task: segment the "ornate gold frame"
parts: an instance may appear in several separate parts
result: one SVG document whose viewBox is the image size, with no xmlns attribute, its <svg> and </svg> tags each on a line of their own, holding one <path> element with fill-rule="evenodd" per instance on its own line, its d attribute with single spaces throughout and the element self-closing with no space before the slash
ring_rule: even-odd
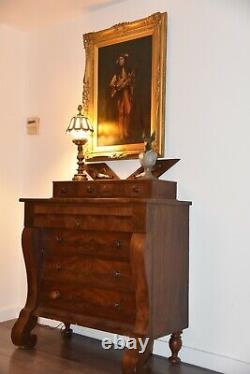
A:
<svg viewBox="0 0 250 374">
<path fill-rule="evenodd" d="M 98 147 L 97 142 L 97 91 L 98 52 L 98 48 L 147 36 L 152 36 L 152 61 L 151 110 L 151 132 L 155 131 L 156 135 L 155 147 L 160 157 L 164 157 L 165 119 L 165 95 L 166 73 L 166 55 L 167 33 L 167 13 L 162 13 L 158 12 L 146 18 L 131 22 L 120 23 L 110 28 L 101 31 L 88 33 L 83 35 L 83 42 L 85 50 L 85 70 L 83 84 L 83 107 L 85 114 L 89 117 L 94 129 L 93 137 L 89 140 L 89 147 L 87 155 L 88 160 L 101 160 L 124 159 L 137 158 L 139 153 L 143 150 L 143 143 L 139 144 L 130 144 Z"/>
</svg>

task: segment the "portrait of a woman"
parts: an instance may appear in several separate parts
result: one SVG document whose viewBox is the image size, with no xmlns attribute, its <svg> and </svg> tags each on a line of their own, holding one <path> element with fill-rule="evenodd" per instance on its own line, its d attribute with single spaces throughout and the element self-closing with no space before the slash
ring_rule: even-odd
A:
<svg viewBox="0 0 250 374">
<path fill-rule="evenodd" d="M 131 112 L 133 105 L 133 100 L 135 73 L 128 64 L 128 54 L 120 54 L 116 60 L 117 68 L 115 73 L 112 78 L 110 83 L 111 93 L 111 98 L 115 100 L 116 102 L 118 130 L 119 130 L 119 136 L 121 140 L 129 139 L 129 130 L 131 118 Z"/>
<path fill-rule="evenodd" d="M 98 52 L 98 114 L 97 118 L 98 128 L 98 145 L 100 146 L 142 143 L 142 137 L 143 131 L 149 132 L 151 120 L 151 103 L 152 39 L 151 35 L 138 39 L 110 45 L 100 48 Z"/>
</svg>

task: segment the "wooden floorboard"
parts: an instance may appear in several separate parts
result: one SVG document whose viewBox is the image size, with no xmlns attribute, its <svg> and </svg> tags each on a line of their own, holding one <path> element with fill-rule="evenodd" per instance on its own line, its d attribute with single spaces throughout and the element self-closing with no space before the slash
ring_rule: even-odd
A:
<svg viewBox="0 0 250 374">
<path fill-rule="evenodd" d="M 46 327 L 37 326 L 34 330 L 38 336 L 38 341 L 35 349 L 31 350 L 26 350 L 18 349 L 11 343 L 10 336 L 11 328 L 15 321 L 0 323 L 0 374 L 60 374 L 64 373 L 69 374 L 76 374 L 80 373 L 93 374 L 117 374 L 121 373 L 120 364 L 121 356 L 121 352 L 113 350 L 106 351 L 102 349 L 99 341 L 81 336 L 74 333 L 71 339 L 63 339 L 59 330 Z M 153 356 L 141 373 L 150 374 L 211 374 L 216 372 L 185 364 L 183 363 L 179 366 L 174 367 L 170 365 L 167 359 L 157 356 Z"/>
</svg>

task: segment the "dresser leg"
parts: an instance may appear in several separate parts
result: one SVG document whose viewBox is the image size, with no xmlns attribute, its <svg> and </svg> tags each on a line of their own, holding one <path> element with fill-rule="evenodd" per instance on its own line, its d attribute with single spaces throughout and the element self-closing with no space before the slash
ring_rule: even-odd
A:
<svg viewBox="0 0 250 374">
<path fill-rule="evenodd" d="M 172 363 L 170 364 L 178 364 L 182 361 L 181 360 L 178 356 L 178 354 L 182 346 L 182 341 L 181 337 L 182 331 L 179 331 L 172 334 L 170 339 L 169 342 L 169 346 L 172 353 L 173 354 L 169 357 L 169 361 Z"/>
<path fill-rule="evenodd" d="M 30 312 L 25 309 L 23 309 L 20 313 L 19 317 L 14 326 L 12 329 L 11 337 L 13 344 L 14 344 L 19 347 L 27 349 L 33 348 L 35 346 L 37 339 L 36 335 L 30 333 L 35 326 L 37 322 L 37 317 L 32 315 Z"/>
<path fill-rule="evenodd" d="M 64 323 L 65 327 L 62 331 L 62 334 L 63 338 L 70 338 L 72 335 L 73 331 L 70 327 L 70 323 L 66 323 L 65 324 Z"/>
<path fill-rule="evenodd" d="M 22 242 L 23 252 L 27 274 L 28 290 L 26 305 L 21 311 L 18 319 L 12 329 L 11 337 L 13 344 L 23 348 L 33 348 L 36 343 L 36 335 L 31 334 L 32 329 L 34 328 L 37 322 L 37 318 L 34 314 L 37 304 L 39 289 L 40 274 L 42 266 L 42 252 L 40 249 L 39 243 L 40 233 L 38 229 L 25 227 L 22 236 Z"/>
<path fill-rule="evenodd" d="M 125 374 L 135 373 L 139 373 L 142 367 L 148 359 L 152 353 L 154 340 L 153 339 L 149 339 L 145 350 L 143 353 L 140 353 L 141 349 L 141 347 L 138 337 L 136 340 L 137 349 L 130 349 L 126 348 L 123 355 L 122 362 L 122 373 Z M 144 345 L 145 343 L 145 338 L 141 338 L 143 342 Z"/>
</svg>

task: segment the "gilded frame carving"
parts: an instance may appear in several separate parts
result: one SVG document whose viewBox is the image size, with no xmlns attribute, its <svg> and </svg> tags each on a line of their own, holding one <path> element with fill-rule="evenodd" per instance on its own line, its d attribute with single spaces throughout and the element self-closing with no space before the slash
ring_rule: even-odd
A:
<svg viewBox="0 0 250 374">
<path fill-rule="evenodd" d="M 98 58 L 99 48 L 146 37 L 152 35 L 152 57 L 151 86 L 151 99 L 150 130 L 151 132 L 155 131 L 156 136 L 155 147 L 160 157 L 164 157 L 165 123 L 165 96 L 166 74 L 167 25 L 167 13 L 162 13 L 158 12 L 146 18 L 131 22 L 126 22 L 114 25 L 110 28 L 101 31 L 88 33 L 83 35 L 83 43 L 85 51 L 85 69 L 83 83 L 83 97 L 82 97 L 84 113 L 89 117 L 94 129 L 93 135 L 89 141 L 87 156 L 88 161 L 137 158 L 139 153 L 143 150 L 143 139 L 141 143 L 130 144 L 104 145 L 98 146 L 98 122 L 97 118 L 98 96 Z"/>
</svg>

